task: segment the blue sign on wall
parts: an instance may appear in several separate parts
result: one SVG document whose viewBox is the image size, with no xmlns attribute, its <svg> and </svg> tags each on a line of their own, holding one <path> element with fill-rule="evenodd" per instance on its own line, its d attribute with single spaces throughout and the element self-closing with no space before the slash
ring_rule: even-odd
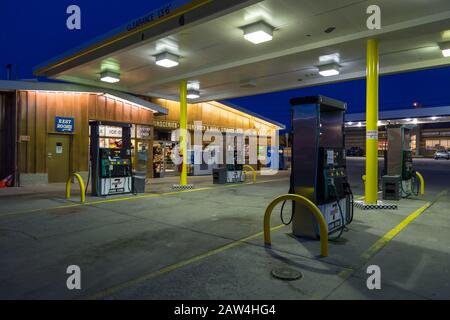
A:
<svg viewBox="0 0 450 320">
<path fill-rule="evenodd" d="M 67 132 L 72 133 L 74 130 L 74 118 L 60 117 L 55 117 L 55 131 L 58 132 Z"/>
</svg>

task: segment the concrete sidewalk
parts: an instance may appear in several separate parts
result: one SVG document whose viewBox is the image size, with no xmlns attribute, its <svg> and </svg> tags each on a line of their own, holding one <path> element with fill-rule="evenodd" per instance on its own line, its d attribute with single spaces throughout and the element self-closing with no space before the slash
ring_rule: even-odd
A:
<svg viewBox="0 0 450 320">
<path fill-rule="evenodd" d="M 72 205 L 76 205 L 80 203 L 80 189 L 76 178 L 71 186 L 71 199 L 66 199 L 66 183 L 59 183 L 36 185 L 14 188 L 10 188 L 0 189 L 0 199 L 1 203 L 0 210 L 0 216 L 20 212 L 34 211 L 38 210 L 56 208 Z M 93 197 L 90 193 L 90 186 L 87 186 L 86 202 L 96 202 L 104 200 L 111 200 L 125 198 L 137 198 L 168 193 L 173 192 L 172 186 L 179 183 L 179 176 L 170 176 L 162 178 L 152 178 L 147 180 L 145 193 L 136 196 L 131 194 L 113 195 L 106 197 Z M 213 184 L 213 180 L 211 175 L 207 176 L 188 176 L 188 182 L 194 186 L 194 190 L 197 189 L 221 187 L 226 187 L 229 185 L 221 185 Z M 285 179 L 289 176 L 290 171 L 281 171 L 274 175 L 261 175 L 259 171 L 257 174 L 257 182 Z M 247 173 L 245 183 L 252 183 L 252 175 Z"/>
</svg>

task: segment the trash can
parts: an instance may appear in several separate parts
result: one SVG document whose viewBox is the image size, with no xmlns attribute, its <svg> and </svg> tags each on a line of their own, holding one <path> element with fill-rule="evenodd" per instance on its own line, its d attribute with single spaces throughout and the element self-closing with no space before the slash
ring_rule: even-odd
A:
<svg viewBox="0 0 450 320">
<path fill-rule="evenodd" d="M 227 169 L 226 167 L 224 168 L 214 168 L 213 171 L 213 183 L 216 184 L 226 184 L 227 182 Z"/>
<path fill-rule="evenodd" d="M 133 182 L 134 192 L 137 193 L 145 193 L 146 177 L 146 175 L 139 172 L 136 172 L 134 176 L 133 177 Z"/>
</svg>

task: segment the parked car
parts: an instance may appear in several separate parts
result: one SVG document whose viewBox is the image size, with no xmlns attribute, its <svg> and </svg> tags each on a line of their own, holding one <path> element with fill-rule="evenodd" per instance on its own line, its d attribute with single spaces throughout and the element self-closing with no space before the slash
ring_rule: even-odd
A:
<svg viewBox="0 0 450 320">
<path fill-rule="evenodd" d="M 445 159 L 449 160 L 450 158 L 450 151 L 441 149 L 442 150 L 437 150 L 434 155 L 434 159 Z"/>
<path fill-rule="evenodd" d="M 352 147 L 348 149 L 347 150 L 347 156 L 364 156 L 364 150 L 362 148 L 358 147 Z"/>
</svg>

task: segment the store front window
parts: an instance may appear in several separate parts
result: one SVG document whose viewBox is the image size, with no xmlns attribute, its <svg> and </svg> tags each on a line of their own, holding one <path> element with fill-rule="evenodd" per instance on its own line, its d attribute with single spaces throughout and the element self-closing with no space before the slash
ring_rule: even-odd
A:
<svg viewBox="0 0 450 320">
<path fill-rule="evenodd" d="M 425 142 L 426 150 L 431 151 L 433 151 L 443 149 L 449 149 L 450 147 L 450 139 L 427 139 Z"/>
<path fill-rule="evenodd" d="M 148 151 L 150 146 L 150 140 L 152 136 L 152 127 L 148 126 L 132 124 L 131 131 L 132 159 L 133 166 L 135 166 L 137 161 L 136 156 L 136 143 L 137 145 L 138 151 Z M 101 148 L 122 148 L 122 127 L 101 125 L 99 128 L 99 133 L 100 139 L 99 143 Z"/>
</svg>

